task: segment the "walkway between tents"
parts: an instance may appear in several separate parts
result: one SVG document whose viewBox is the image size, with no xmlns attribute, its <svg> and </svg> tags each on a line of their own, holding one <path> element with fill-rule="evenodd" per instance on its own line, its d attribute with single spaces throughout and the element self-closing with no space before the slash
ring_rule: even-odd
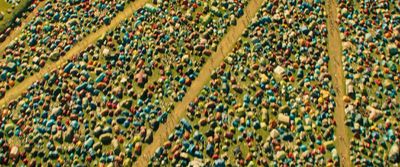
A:
<svg viewBox="0 0 400 167">
<path fill-rule="evenodd" d="M 20 24 L 17 28 L 16 26 L 5 39 L 5 40 L 0 43 L 0 52 L 3 52 L 5 49 L 12 41 L 13 40 L 20 35 L 23 29 L 25 28 L 26 24 L 35 18 L 37 14 L 39 9 L 45 6 L 46 2 L 47 1 L 40 1 L 39 4 L 37 4 L 36 8 L 31 12 L 29 12 L 28 16 L 24 19 L 22 19 L 21 26 Z"/>
<path fill-rule="evenodd" d="M 151 144 L 145 147 L 141 155 L 137 160 L 135 166 L 147 166 L 148 163 L 151 157 L 159 146 L 162 146 L 163 143 L 168 140 L 168 135 L 174 131 L 175 125 L 179 124 L 180 119 L 184 118 L 186 114 L 186 109 L 190 102 L 194 100 L 200 92 L 205 84 L 206 84 L 210 81 L 210 77 L 211 72 L 221 64 L 226 56 L 231 52 L 236 43 L 240 38 L 245 29 L 247 28 L 252 18 L 256 15 L 258 11 L 262 6 L 263 0 L 251 0 L 246 8 L 245 8 L 243 16 L 239 18 L 236 25 L 229 28 L 227 34 L 225 34 L 218 46 L 217 49 L 208 60 L 201 70 L 197 78 L 193 82 L 185 96 L 182 101 L 176 104 L 175 109 L 168 117 L 166 123 L 162 124 L 162 128 L 160 128 L 155 132 L 154 136 L 156 136 Z"/>
<path fill-rule="evenodd" d="M 125 8 L 124 11 L 118 13 L 114 19 L 113 18 L 111 22 L 108 26 L 103 26 L 95 32 L 88 35 L 81 41 L 77 43 L 62 57 L 56 62 L 48 63 L 38 72 L 27 78 L 22 82 L 17 84 L 13 87 L 11 89 L 7 90 L 5 95 L 0 101 L 0 106 L 6 105 L 10 101 L 17 98 L 19 96 L 31 85 L 38 80 L 43 78 L 44 74 L 56 69 L 64 64 L 74 56 L 78 55 L 82 50 L 86 49 L 89 45 L 94 43 L 103 35 L 117 27 L 121 21 L 133 15 L 134 12 L 145 5 L 145 4 L 149 2 L 148 0 L 136 0 L 134 2 L 130 2 Z"/>
<path fill-rule="evenodd" d="M 326 3 L 327 20 L 328 36 L 328 53 L 330 58 L 329 67 L 329 73 L 331 74 L 334 87 L 336 94 L 335 100 L 336 104 L 335 112 L 334 116 L 337 125 L 335 133 L 336 137 L 335 144 L 336 142 L 336 148 L 338 151 L 341 165 L 346 167 L 351 166 L 350 161 L 350 140 L 348 134 L 348 129 L 345 124 L 345 108 L 343 98 L 346 94 L 345 85 L 345 81 L 342 63 L 342 42 L 340 38 L 339 27 L 336 21 L 338 15 L 337 11 L 338 7 L 336 1 L 337 0 L 328 0 Z"/>
</svg>

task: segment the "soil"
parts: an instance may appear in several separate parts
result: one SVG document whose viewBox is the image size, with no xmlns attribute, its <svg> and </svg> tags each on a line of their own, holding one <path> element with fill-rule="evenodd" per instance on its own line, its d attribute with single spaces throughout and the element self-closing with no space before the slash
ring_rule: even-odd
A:
<svg viewBox="0 0 400 167">
<path fill-rule="evenodd" d="M 0 106 L 6 105 L 10 101 L 18 98 L 22 93 L 26 91 L 28 87 L 38 80 L 43 79 L 43 75 L 46 73 L 50 73 L 51 71 L 61 67 L 70 60 L 74 56 L 79 55 L 80 52 L 85 49 L 90 45 L 94 43 L 102 36 L 108 32 L 112 30 L 118 26 L 120 22 L 133 15 L 134 11 L 135 11 L 144 6 L 148 1 L 146 0 L 136 0 L 136 1 L 129 3 L 122 12 L 118 13 L 115 18 L 113 18 L 110 24 L 102 27 L 95 32 L 87 36 L 81 41 L 77 43 L 62 57 L 56 62 L 47 62 L 45 66 L 38 72 L 26 78 L 22 82 L 17 84 L 13 87 L 11 89 L 7 90 L 5 95 L 0 101 Z M 3 45 L 2 42 L 1 47 Z M 0 46 L 0 52 L 1 48 Z"/>
<path fill-rule="evenodd" d="M 211 71 L 218 67 L 234 46 L 236 41 L 240 38 L 242 33 L 247 27 L 251 20 L 256 14 L 264 0 L 251 0 L 246 8 L 243 16 L 237 20 L 237 25 L 230 27 L 227 33 L 222 39 L 217 49 L 202 68 L 198 77 L 192 84 L 182 101 L 176 104 L 175 110 L 169 115 L 166 123 L 156 131 L 154 141 L 143 150 L 142 154 L 138 159 L 135 166 L 147 166 L 147 163 L 157 148 L 163 144 L 168 139 L 168 135 L 174 131 L 174 128 L 186 114 L 186 108 L 190 102 L 194 100 L 202 89 L 204 85 L 209 83 Z M 327 28 L 328 26 L 328 53 L 330 57 L 329 67 L 329 71 L 333 78 L 334 87 L 337 94 L 335 98 L 336 105 L 335 112 L 335 119 L 337 123 L 336 132 L 336 145 L 341 161 L 341 166 L 351 166 L 350 161 L 350 146 L 348 133 L 348 129 L 345 125 L 345 117 L 343 96 L 346 94 L 345 86 L 345 82 L 342 65 L 342 43 L 338 29 L 338 25 L 336 21 L 337 15 L 337 4 L 335 0 L 328 0 L 326 6 L 328 17 Z M 77 55 L 104 34 L 118 26 L 121 21 L 130 16 L 147 2 L 147 0 L 137 0 L 127 5 L 124 11 L 119 13 L 112 21 L 110 25 L 104 26 L 94 33 L 89 35 L 81 41 L 74 45 L 66 55 L 62 57 L 56 62 L 49 62 L 37 73 L 29 77 L 6 92 L 6 95 L 0 101 L 0 107 L 6 104 L 11 100 L 15 99 L 19 96 L 32 84 L 38 80 L 43 78 L 43 74 L 48 73 L 53 70 L 59 68 L 75 55 Z M 21 33 L 22 29 L 26 24 L 30 20 L 36 15 L 38 8 L 45 3 L 41 2 L 34 12 L 31 12 L 19 28 L 14 29 L 4 42 L 0 43 L 0 51 L 4 50 L 7 45 L 16 37 Z"/>
<path fill-rule="evenodd" d="M 39 3 L 33 11 L 29 13 L 27 17 L 22 21 L 20 26 L 14 28 L 6 38 L 3 42 L 0 43 L 0 52 L 3 52 L 8 45 L 16 38 L 21 34 L 21 32 L 25 27 L 27 23 L 34 19 L 38 12 L 38 9 L 43 8 L 46 3 L 45 1 L 40 1 Z"/>
<path fill-rule="evenodd" d="M 337 0 L 328 0 L 326 4 L 327 19 L 328 37 L 328 53 L 330 58 L 329 67 L 329 73 L 331 74 L 334 87 L 335 91 L 337 94 L 335 98 L 336 105 L 334 117 L 337 125 L 335 133 L 336 137 L 335 141 L 337 150 L 339 155 L 340 161 L 341 166 L 351 166 L 350 159 L 350 139 L 348 133 L 348 129 L 345 124 L 346 115 L 345 112 L 345 106 L 343 98 L 346 94 L 344 73 L 342 63 L 342 42 L 340 38 L 339 27 L 336 21 L 338 15 L 337 11 L 338 7 L 336 1 Z"/>
<path fill-rule="evenodd" d="M 182 101 L 177 103 L 173 112 L 169 114 L 168 118 L 165 124 L 161 125 L 162 127 L 157 130 L 154 135 L 155 136 L 153 142 L 149 145 L 145 147 L 141 155 L 137 160 L 135 166 L 147 166 L 150 159 L 158 147 L 162 146 L 164 142 L 168 140 L 168 135 L 173 133 L 175 125 L 179 124 L 179 121 L 186 116 L 186 108 L 190 102 L 194 100 L 203 88 L 210 80 L 210 76 L 211 72 L 221 64 L 226 56 L 231 52 L 236 43 L 240 38 L 245 29 L 247 28 L 251 20 L 255 16 L 257 12 L 262 6 L 263 0 L 251 0 L 246 8 L 245 8 L 243 16 L 239 18 L 236 25 L 229 28 L 227 34 L 225 34 L 218 46 L 217 49 L 208 60 L 201 70 L 197 78 L 193 82 L 185 96 Z"/>
</svg>

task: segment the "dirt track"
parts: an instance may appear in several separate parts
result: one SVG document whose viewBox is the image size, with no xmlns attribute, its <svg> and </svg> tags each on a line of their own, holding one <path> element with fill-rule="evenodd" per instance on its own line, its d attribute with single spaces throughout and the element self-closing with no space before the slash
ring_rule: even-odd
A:
<svg viewBox="0 0 400 167">
<path fill-rule="evenodd" d="M 0 43 L 0 52 L 3 52 L 5 49 L 9 44 L 9 43 L 21 34 L 21 32 L 29 21 L 31 21 L 34 17 L 35 19 L 36 14 L 38 13 L 38 9 L 43 7 L 46 3 L 45 1 L 40 1 L 36 8 L 31 12 L 28 15 L 25 19 L 23 19 L 20 26 L 16 27 L 11 31 L 10 35 L 8 35 L 4 41 Z"/>
<path fill-rule="evenodd" d="M 136 0 L 136 1 L 129 3 L 122 12 L 118 13 L 114 19 L 112 20 L 110 25 L 102 27 L 95 32 L 89 35 L 81 41 L 77 43 L 67 52 L 65 56 L 61 57 L 57 62 L 47 62 L 45 66 L 37 73 L 27 78 L 23 81 L 12 88 L 6 91 L 6 95 L 0 100 L 0 106 L 6 105 L 8 101 L 15 99 L 19 96 L 25 91 L 26 91 L 29 86 L 38 80 L 43 78 L 43 75 L 61 66 L 74 56 L 79 54 L 82 50 L 86 49 L 89 45 L 96 42 L 102 35 L 118 26 L 121 21 L 130 16 L 138 9 L 143 6 L 149 1 L 147 0 Z"/>
<path fill-rule="evenodd" d="M 336 147 L 338 151 L 340 159 L 340 165 L 346 167 L 351 166 L 350 161 L 350 153 L 349 155 L 350 147 L 349 140 L 347 133 L 348 129 L 345 125 L 345 108 L 343 98 L 346 94 L 345 85 L 345 80 L 342 65 L 342 42 L 340 38 L 339 28 L 336 19 L 338 15 L 337 11 L 338 7 L 336 1 L 337 0 L 328 0 L 326 3 L 326 11 L 328 15 L 327 25 L 328 31 L 328 53 L 330 58 L 329 67 L 329 73 L 332 75 L 334 88 L 337 94 L 335 98 L 336 105 L 335 112 L 334 116 L 337 124 L 335 133 L 336 137 Z"/>
<path fill-rule="evenodd" d="M 208 83 L 210 79 L 210 72 L 220 65 L 223 61 L 225 56 L 227 56 L 234 46 L 236 41 L 240 38 L 242 33 L 247 27 L 251 20 L 256 14 L 259 8 L 261 7 L 263 0 L 251 0 L 246 8 L 243 16 L 237 20 L 237 26 L 230 27 L 218 46 L 217 51 L 213 53 L 201 70 L 198 77 L 196 79 L 192 84 L 182 101 L 176 104 L 175 110 L 169 115 L 166 123 L 161 125 L 162 127 L 158 129 L 154 136 L 154 140 L 151 144 L 144 148 L 141 156 L 139 157 L 134 166 L 147 166 L 149 160 L 159 146 L 161 146 L 168 139 L 168 135 L 173 132 L 175 125 L 179 124 L 180 119 L 186 116 L 186 108 L 189 104 L 189 103 L 195 99 L 202 89 L 204 85 Z"/>
<path fill-rule="evenodd" d="M 168 135 L 174 130 L 174 125 L 178 124 L 180 119 L 184 117 L 186 112 L 186 106 L 196 97 L 203 87 L 210 80 L 210 71 L 219 66 L 223 59 L 231 50 L 235 43 L 240 37 L 243 31 L 257 12 L 263 1 L 261 0 L 251 0 L 248 6 L 245 10 L 245 14 L 238 21 L 236 26 L 230 28 L 228 32 L 223 38 L 220 43 L 217 50 L 207 62 L 202 69 L 197 79 L 192 84 L 182 102 L 177 103 L 175 111 L 169 115 L 166 124 L 155 133 L 155 137 L 153 143 L 144 149 L 142 155 L 138 159 L 136 166 L 146 166 L 148 161 L 157 148 L 163 144 L 167 139 Z M 333 77 L 333 82 L 337 95 L 335 99 L 337 105 L 335 109 L 335 119 L 337 123 L 336 131 L 337 139 L 336 144 L 340 157 L 344 157 L 341 166 L 350 166 L 349 143 L 349 139 L 346 132 L 348 130 L 345 125 L 345 118 L 343 97 L 345 93 L 344 79 L 343 74 L 341 56 L 341 42 L 338 30 L 338 26 L 335 21 L 337 14 L 336 10 L 337 6 L 335 0 L 328 0 L 326 7 L 328 15 L 328 41 L 328 51 L 330 58 L 329 71 Z M 131 15 L 136 10 L 145 4 L 148 0 L 137 0 L 128 5 L 123 12 L 120 13 L 114 18 L 109 26 L 104 26 L 94 33 L 90 34 L 86 38 L 79 42 L 63 57 L 58 61 L 53 63 L 49 62 L 41 70 L 9 90 L 7 92 L 4 98 L 0 100 L 0 106 L 4 105 L 10 100 L 15 99 L 33 83 L 42 78 L 43 74 L 55 69 L 62 65 L 75 55 L 76 55 L 89 45 L 94 42 L 105 33 L 116 27 L 120 21 Z M 0 52 L 6 47 L 10 41 L 20 34 L 22 28 L 17 28 L 11 34 L 6 40 L 0 44 Z M 36 12 L 32 12 L 22 24 L 23 27 L 26 22 L 34 17 Z M 44 4 L 42 1 L 40 5 Z"/>
</svg>

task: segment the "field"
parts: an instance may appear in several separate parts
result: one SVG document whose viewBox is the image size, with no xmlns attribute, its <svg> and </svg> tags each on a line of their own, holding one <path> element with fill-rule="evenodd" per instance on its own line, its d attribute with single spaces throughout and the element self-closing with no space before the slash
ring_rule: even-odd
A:
<svg viewBox="0 0 400 167">
<path fill-rule="evenodd" d="M 4 13 L 4 17 L 3 18 L 0 22 L 0 25 L 2 25 L 0 28 L 0 30 L 4 31 L 4 29 L 5 29 L 3 25 L 4 25 L 12 19 L 12 14 L 8 14 L 7 10 L 11 8 L 11 5 L 4 0 L 0 0 L 0 12 Z"/>
<path fill-rule="evenodd" d="M 12 6 L 4 0 L 1 0 L 0 3 L 0 11 L 6 13 L 7 9 L 8 9 Z"/>
<path fill-rule="evenodd" d="M 364 2 L 337 0 L 284 1 L 262 0 L 208 1 L 187 1 L 112 0 L 108 1 L 36 1 L 24 15 L 21 25 L 13 26 L 0 45 L 0 166 L 69 166 L 319 166 L 397 166 L 400 159 L 399 145 L 400 73 L 399 64 L 400 4 L 394 1 Z M 0 1 L 3 12 L 11 7 L 4 1 Z M 3 19 L 15 20 L 10 14 Z"/>
<path fill-rule="evenodd" d="M 10 4 L 5 1 L 7 0 L 0 0 L 0 12 L 4 13 L 3 19 L 1 20 L 0 21 L 0 32 L 1 32 L 5 31 L 8 27 L 12 25 L 11 23 L 26 10 L 27 10 L 28 6 L 31 4 L 32 0 L 21 0 L 21 1 L 18 5 L 13 8 L 13 5 Z M 12 10 L 11 11 L 9 14 L 8 10 Z"/>
</svg>

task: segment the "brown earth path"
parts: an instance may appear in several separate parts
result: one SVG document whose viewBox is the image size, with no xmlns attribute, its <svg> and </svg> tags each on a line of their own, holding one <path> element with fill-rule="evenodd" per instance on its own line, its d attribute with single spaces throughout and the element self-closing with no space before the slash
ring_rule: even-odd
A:
<svg viewBox="0 0 400 167">
<path fill-rule="evenodd" d="M 13 29 L 3 42 L 0 43 L 0 53 L 4 51 L 5 49 L 11 42 L 13 40 L 20 35 L 23 29 L 25 28 L 26 24 L 35 18 L 38 12 L 38 8 L 39 9 L 45 6 L 46 2 L 46 1 L 42 0 L 44 1 L 40 1 L 32 12 L 30 12 L 26 18 L 21 21 L 21 25 L 20 25 L 17 27 L 13 28 Z"/>
<path fill-rule="evenodd" d="M 135 11 L 142 7 L 150 1 L 146 0 L 135 0 L 134 2 L 130 2 L 125 8 L 123 12 L 118 13 L 115 18 L 112 19 L 111 24 L 107 25 L 108 26 L 103 26 L 95 32 L 87 36 L 81 41 L 77 43 L 62 57 L 56 62 L 47 62 L 45 66 L 38 72 L 27 78 L 20 83 L 16 84 L 15 86 L 8 90 L 7 90 L 5 95 L 0 101 L 0 107 L 5 105 L 11 100 L 15 99 L 19 96 L 25 91 L 26 91 L 29 86 L 38 80 L 42 79 L 44 74 L 56 69 L 64 64 L 74 56 L 78 55 L 81 51 L 85 49 L 91 44 L 95 43 L 102 35 L 118 26 L 120 22 L 129 17 L 133 15 L 134 11 Z"/>
<path fill-rule="evenodd" d="M 179 122 L 186 114 L 186 109 L 190 102 L 194 100 L 200 92 L 205 84 L 209 83 L 211 72 L 221 64 L 226 56 L 230 53 L 235 45 L 236 41 L 241 37 L 242 33 L 248 26 L 251 20 L 262 6 L 263 0 L 251 0 L 246 8 L 245 8 L 243 16 L 237 20 L 237 25 L 230 27 L 227 32 L 222 39 L 217 48 L 217 49 L 208 60 L 201 70 L 198 76 L 192 83 L 185 96 L 182 101 L 177 103 L 173 112 L 169 114 L 167 121 L 155 132 L 153 142 L 149 145 L 145 147 L 141 155 L 137 160 L 135 166 L 141 167 L 147 165 L 151 157 L 159 146 L 162 146 L 164 142 L 168 140 L 168 135 L 172 133 L 174 129 L 175 125 L 179 124 Z"/>
<path fill-rule="evenodd" d="M 345 85 L 345 81 L 342 63 L 342 42 L 340 38 L 339 27 L 336 21 L 338 15 L 337 11 L 338 7 L 336 0 L 328 0 L 326 3 L 327 20 L 328 36 L 328 53 L 330 58 L 329 65 L 329 73 L 331 74 L 335 91 L 337 94 L 335 98 L 336 105 L 334 117 L 337 125 L 335 133 L 336 137 L 336 147 L 338 151 L 341 166 L 347 167 L 351 166 L 350 159 L 350 139 L 348 135 L 348 129 L 345 124 L 345 108 L 343 98 L 346 94 Z"/>
</svg>

